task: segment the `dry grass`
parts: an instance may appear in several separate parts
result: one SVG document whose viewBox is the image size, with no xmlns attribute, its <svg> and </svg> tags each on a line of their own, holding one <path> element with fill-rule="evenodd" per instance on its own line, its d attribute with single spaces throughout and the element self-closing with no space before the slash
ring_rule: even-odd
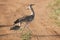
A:
<svg viewBox="0 0 60 40">
<path fill-rule="evenodd" d="M 60 26 L 60 0 L 55 0 L 55 1 L 49 4 L 49 6 L 51 9 L 50 18 L 54 19 L 54 23 L 59 26 Z"/>
</svg>

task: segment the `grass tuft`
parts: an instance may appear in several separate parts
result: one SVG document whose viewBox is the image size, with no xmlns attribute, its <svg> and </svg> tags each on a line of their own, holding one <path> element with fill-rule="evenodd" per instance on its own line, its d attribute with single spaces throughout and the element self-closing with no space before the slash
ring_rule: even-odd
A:
<svg viewBox="0 0 60 40">
<path fill-rule="evenodd" d="M 23 40 L 31 40 L 31 32 L 25 32 L 27 33 L 22 33 L 21 37 L 22 39 Z"/>
</svg>

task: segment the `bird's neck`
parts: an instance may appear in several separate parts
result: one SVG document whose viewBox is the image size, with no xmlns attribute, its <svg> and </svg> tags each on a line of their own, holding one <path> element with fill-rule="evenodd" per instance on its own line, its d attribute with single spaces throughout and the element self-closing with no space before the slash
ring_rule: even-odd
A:
<svg viewBox="0 0 60 40">
<path fill-rule="evenodd" d="M 32 7 L 33 6 L 31 6 L 30 5 L 31 15 L 35 15 L 34 11 Z"/>
</svg>

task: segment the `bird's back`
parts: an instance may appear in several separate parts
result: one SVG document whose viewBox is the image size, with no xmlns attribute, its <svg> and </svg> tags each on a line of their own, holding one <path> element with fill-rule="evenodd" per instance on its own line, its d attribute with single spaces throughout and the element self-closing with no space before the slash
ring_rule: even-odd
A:
<svg viewBox="0 0 60 40">
<path fill-rule="evenodd" d="M 19 19 L 18 18 L 15 22 L 14 20 L 14 24 L 19 23 Z"/>
<path fill-rule="evenodd" d="M 25 18 L 26 17 L 21 17 L 23 18 L 20 18 L 15 21 L 14 20 L 14 24 L 16 24 L 20 22 L 21 24 L 23 20 L 24 22 Z"/>
<path fill-rule="evenodd" d="M 25 21 L 29 22 L 33 20 L 35 18 L 33 17 L 35 16 L 32 15 L 28 16 L 24 19 L 27 19 Z"/>
</svg>

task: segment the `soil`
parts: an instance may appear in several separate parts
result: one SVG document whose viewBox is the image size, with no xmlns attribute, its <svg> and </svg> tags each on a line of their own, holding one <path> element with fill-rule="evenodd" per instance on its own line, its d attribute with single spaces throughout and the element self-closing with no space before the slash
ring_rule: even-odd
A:
<svg viewBox="0 0 60 40">
<path fill-rule="evenodd" d="M 33 0 L 0 0 L 0 25 L 4 25 L 1 27 L 0 28 L 0 40 L 21 40 L 19 32 L 20 33 L 21 33 L 20 30 L 14 31 L 15 30 L 10 30 L 11 27 L 14 27 L 12 26 L 14 21 L 17 19 L 30 14 L 29 10 L 27 10 L 28 5 L 31 4 L 35 4 L 33 7 L 33 8 L 35 12 L 35 18 L 29 25 L 29 27 L 33 34 L 33 36 L 31 40 L 60 40 L 60 30 L 59 32 L 60 28 L 60 27 L 56 26 L 53 21 L 52 18 L 51 20 L 49 16 L 50 12 L 50 11 L 48 7 L 47 7 L 51 1 L 52 2 L 54 1 L 52 0 L 35 0 L 37 1 Z M 5 25 L 7 26 L 4 26 Z M 17 33 L 16 34 L 16 32 L 17 32 Z"/>
</svg>

